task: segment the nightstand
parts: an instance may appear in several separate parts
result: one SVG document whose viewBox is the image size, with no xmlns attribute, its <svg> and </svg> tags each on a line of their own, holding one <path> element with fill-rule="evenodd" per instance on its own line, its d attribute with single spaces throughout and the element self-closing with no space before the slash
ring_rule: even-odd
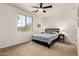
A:
<svg viewBox="0 0 79 59">
<path fill-rule="evenodd" d="M 59 34 L 59 41 L 61 42 L 65 42 L 65 35 L 63 34 Z"/>
</svg>

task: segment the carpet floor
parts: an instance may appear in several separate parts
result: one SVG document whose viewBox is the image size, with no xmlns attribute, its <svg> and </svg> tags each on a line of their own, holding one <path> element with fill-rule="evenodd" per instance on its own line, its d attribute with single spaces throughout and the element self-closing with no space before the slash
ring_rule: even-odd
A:
<svg viewBox="0 0 79 59">
<path fill-rule="evenodd" d="M 3 56 L 77 56 L 77 51 L 75 46 L 71 44 L 61 43 L 62 42 L 57 42 L 49 48 L 46 47 L 42 45 L 38 44 L 34 42 L 27 42 L 29 43 L 24 43 L 14 46 L 13 46 L 6 48 L 0 49 L 0 55 Z"/>
</svg>

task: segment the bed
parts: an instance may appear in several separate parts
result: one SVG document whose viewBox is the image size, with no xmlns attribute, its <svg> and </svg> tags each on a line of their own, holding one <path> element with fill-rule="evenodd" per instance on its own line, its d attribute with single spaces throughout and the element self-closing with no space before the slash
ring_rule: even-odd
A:
<svg viewBox="0 0 79 59">
<path fill-rule="evenodd" d="M 41 44 L 46 46 L 49 48 L 50 48 L 50 46 L 56 42 L 57 40 L 58 42 L 59 30 L 58 28 L 46 28 L 45 31 L 45 33 L 39 33 L 41 34 L 35 33 L 37 34 L 32 34 L 32 41 L 34 41 L 38 43 L 42 43 Z"/>
</svg>

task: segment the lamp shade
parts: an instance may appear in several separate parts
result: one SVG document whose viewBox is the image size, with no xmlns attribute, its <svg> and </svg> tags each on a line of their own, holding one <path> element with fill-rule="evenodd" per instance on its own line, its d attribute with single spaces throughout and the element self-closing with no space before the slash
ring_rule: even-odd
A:
<svg viewBox="0 0 79 59">
<path fill-rule="evenodd" d="M 63 31 L 64 29 L 64 27 L 60 27 L 60 31 Z"/>
<path fill-rule="evenodd" d="M 43 11 L 43 9 L 39 9 L 39 11 Z"/>
<path fill-rule="evenodd" d="M 64 29 L 64 27 L 60 27 L 60 31 L 61 35 Z"/>
</svg>

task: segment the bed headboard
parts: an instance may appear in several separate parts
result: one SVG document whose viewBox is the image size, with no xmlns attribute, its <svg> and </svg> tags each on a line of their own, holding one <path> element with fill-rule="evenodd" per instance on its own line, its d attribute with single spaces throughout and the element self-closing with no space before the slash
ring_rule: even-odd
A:
<svg viewBox="0 0 79 59">
<path fill-rule="evenodd" d="M 45 31 L 46 33 L 55 32 L 59 33 L 59 28 L 46 28 Z"/>
</svg>

